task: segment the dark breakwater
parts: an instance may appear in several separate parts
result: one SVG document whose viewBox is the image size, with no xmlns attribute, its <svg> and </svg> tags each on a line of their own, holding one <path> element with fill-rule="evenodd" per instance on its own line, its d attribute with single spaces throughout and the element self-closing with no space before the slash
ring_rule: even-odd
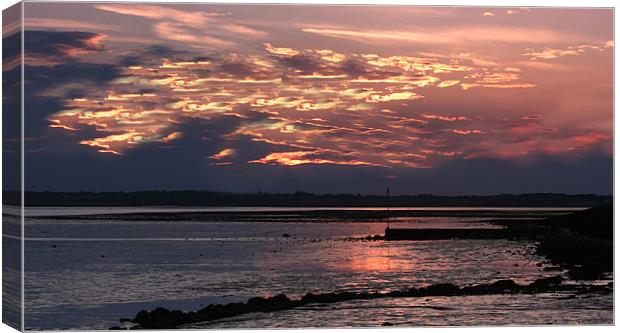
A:
<svg viewBox="0 0 620 333">
<path fill-rule="evenodd" d="M 408 240 L 484 239 L 524 239 L 536 242 L 537 246 L 537 253 L 546 257 L 555 264 L 567 270 L 570 277 L 576 280 L 592 280 L 599 279 L 613 271 L 613 202 L 608 203 L 582 211 L 576 213 L 550 217 L 543 220 L 498 221 L 494 224 L 503 225 L 502 229 L 386 229 L 384 239 L 389 241 Z"/>
<path fill-rule="evenodd" d="M 436 240 L 459 239 L 493 239 L 508 238 L 512 235 L 505 229 L 403 229 L 385 228 L 385 240 Z"/>
</svg>

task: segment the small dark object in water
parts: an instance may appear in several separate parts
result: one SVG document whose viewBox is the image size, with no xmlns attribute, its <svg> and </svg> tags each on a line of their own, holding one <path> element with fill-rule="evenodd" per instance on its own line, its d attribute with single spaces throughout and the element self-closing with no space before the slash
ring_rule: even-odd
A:
<svg viewBox="0 0 620 333">
<path fill-rule="evenodd" d="M 58 246 L 54 244 L 51 245 L 52 248 L 56 248 Z"/>
<path fill-rule="evenodd" d="M 287 233 L 285 233 L 281 235 L 283 236 L 281 237 L 287 238 L 291 236 Z"/>
<path fill-rule="evenodd" d="M 101 255 L 101 258 L 105 258 L 106 256 L 105 255 Z"/>
<path fill-rule="evenodd" d="M 395 325 L 389 322 L 384 322 L 380 325 L 383 326 L 393 326 Z"/>
</svg>

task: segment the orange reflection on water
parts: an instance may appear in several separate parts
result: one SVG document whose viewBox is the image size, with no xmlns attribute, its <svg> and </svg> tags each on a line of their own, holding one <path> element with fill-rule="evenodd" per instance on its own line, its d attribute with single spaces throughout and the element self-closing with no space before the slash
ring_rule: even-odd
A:
<svg viewBox="0 0 620 333">
<path fill-rule="evenodd" d="M 411 250 L 406 248 L 389 246 L 383 242 L 361 243 L 352 243 L 348 248 L 351 252 L 346 256 L 350 259 L 342 263 L 344 267 L 356 272 L 384 272 L 411 271 L 415 270 L 418 265 L 416 259 L 412 254 Z M 345 247 L 343 250 L 348 250 Z"/>
</svg>

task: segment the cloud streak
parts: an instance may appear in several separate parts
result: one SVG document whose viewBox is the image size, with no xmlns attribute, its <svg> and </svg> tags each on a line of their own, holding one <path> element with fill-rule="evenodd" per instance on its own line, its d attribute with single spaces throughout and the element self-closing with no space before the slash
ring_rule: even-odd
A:
<svg viewBox="0 0 620 333">
<path fill-rule="evenodd" d="M 570 37 L 545 28 L 500 27 L 496 26 L 469 26 L 456 29 L 454 28 L 428 31 L 423 28 L 410 27 L 402 30 L 356 30 L 344 28 L 302 28 L 303 32 L 335 38 L 347 39 L 369 44 L 393 44 L 397 43 L 444 44 L 489 43 L 489 42 L 511 44 L 515 43 L 520 44 L 546 44 L 565 40 Z"/>
<path fill-rule="evenodd" d="M 187 11 L 166 6 L 148 5 L 100 4 L 93 6 L 102 11 L 143 18 L 152 22 L 153 31 L 161 38 L 171 41 L 188 44 L 198 48 L 214 49 L 219 48 L 230 48 L 236 44 L 236 40 L 243 39 L 263 38 L 268 36 L 268 33 L 230 20 L 227 17 L 230 13 L 213 11 Z"/>
</svg>

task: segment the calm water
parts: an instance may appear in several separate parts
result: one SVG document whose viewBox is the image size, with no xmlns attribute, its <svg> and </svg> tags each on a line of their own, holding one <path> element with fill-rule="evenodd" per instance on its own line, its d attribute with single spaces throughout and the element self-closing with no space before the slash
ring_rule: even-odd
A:
<svg viewBox="0 0 620 333">
<path fill-rule="evenodd" d="M 384 223 L 278 223 L 194 222 L 61 220 L 29 218 L 26 225 L 26 326 L 30 329 L 105 329 L 118 324 L 118 319 L 132 317 L 140 310 L 162 306 L 175 309 L 194 310 L 211 303 L 226 303 L 246 300 L 250 297 L 284 293 L 294 298 L 309 292 L 352 291 L 386 291 L 450 281 L 460 285 L 488 282 L 508 278 L 525 283 L 544 276 L 557 275 L 558 271 L 544 271 L 550 265 L 534 253 L 534 243 L 505 240 L 461 240 L 404 242 L 360 241 L 349 238 L 383 233 Z M 412 325 L 595 323 L 611 323 L 613 314 L 611 295 L 593 297 L 550 294 L 538 295 L 433 298 L 429 299 L 391 299 L 347 302 L 325 306 L 314 306 L 269 314 L 251 314 L 211 323 L 191 326 L 209 328 L 240 327 L 377 326 L 386 321 L 396 324 Z M 485 219 L 432 217 L 401 220 L 395 226 L 420 227 L 489 227 Z M 291 238 L 281 237 L 286 232 Z"/>
</svg>

